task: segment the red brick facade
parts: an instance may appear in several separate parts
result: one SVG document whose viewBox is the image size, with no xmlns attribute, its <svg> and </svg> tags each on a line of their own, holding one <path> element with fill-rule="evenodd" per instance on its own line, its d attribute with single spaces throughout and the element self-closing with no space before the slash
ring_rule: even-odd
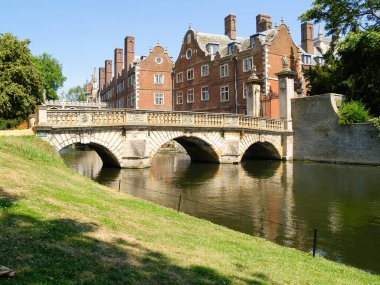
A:
<svg viewBox="0 0 380 285">
<path fill-rule="evenodd" d="M 230 15 L 225 18 L 225 35 L 216 35 L 200 33 L 190 29 L 186 32 L 180 53 L 175 63 L 174 71 L 175 75 L 174 89 L 175 97 L 175 110 L 188 111 L 223 112 L 244 114 L 246 110 L 246 97 L 245 84 L 255 68 L 257 76 L 262 80 L 261 93 L 261 115 L 265 117 L 279 118 L 278 104 L 278 80 L 276 75 L 282 68 L 282 57 L 285 56 L 290 68 L 297 73 L 296 82 L 301 82 L 301 55 L 297 46 L 291 38 L 288 27 L 283 23 L 275 28 L 271 28 L 272 23 L 270 17 L 266 15 L 257 15 L 257 21 L 258 25 L 256 33 L 249 37 L 243 38 L 236 37 L 236 16 Z M 295 92 L 298 87 L 295 83 Z M 206 71 L 208 67 L 208 76 Z"/>
<path fill-rule="evenodd" d="M 114 74 L 112 78 L 112 60 L 105 60 L 105 68 L 99 68 L 100 88 L 100 97 L 102 102 L 107 102 L 109 108 L 126 108 L 156 110 L 172 110 L 172 75 L 173 63 L 167 52 L 159 45 L 152 48 L 147 56 L 142 56 L 139 58 L 135 58 L 134 51 L 134 37 L 128 36 L 125 38 L 124 69 L 123 66 L 123 49 L 116 48 L 114 54 Z"/>
</svg>

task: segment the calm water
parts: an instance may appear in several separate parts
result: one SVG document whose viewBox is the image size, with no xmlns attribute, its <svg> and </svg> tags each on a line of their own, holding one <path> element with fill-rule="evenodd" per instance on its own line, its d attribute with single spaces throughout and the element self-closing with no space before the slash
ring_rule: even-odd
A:
<svg viewBox="0 0 380 285">
<path fill-rule="evenodd" d="M 348 264 L 380 274 L 380 167 L 298 162 L 258 161 L 247 161 L 237 165 L 191 164 L 188 156 L 183 154 L 179 155 L 160 154 L 155 157 L 151 168 L 139 170 L 125 169 L 102 169 L 102 163 L 95 151 L 70 151 L 61 154 L 67 164 L 80 173 L 108 186 L 118 190 L 120 181 L 122 191 L 167 207 L 177 209 L 180 194 L 182 196 L 181 211 L 248 234 L 259 236 L 276 243 L 308 252 L 312 252 L 313 230 L 318 228 L 317 253 L 329 259 Z"/>
</svg>

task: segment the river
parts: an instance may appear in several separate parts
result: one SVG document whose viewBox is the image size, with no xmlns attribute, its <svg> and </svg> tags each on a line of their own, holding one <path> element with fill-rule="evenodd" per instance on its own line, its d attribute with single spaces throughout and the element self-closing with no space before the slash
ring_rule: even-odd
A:
<svg viewBox="0 0 380 285">
<path fill-rule="evenodd" d="M 121 191 L 166 207 L 178 209 L 181 194 L 180 211 L 255 236 L 259 236 L 284 246 L 296 248 L 309 253 L 312 251 L 314 229 L 317 229 L 317 254 L 332 260 L 351 265 L 380 275 L 380 167 L 306 162 L 285 162 L 264 160 L 246 161 L 238 165 L 226 165 L 190 163 L 190 158 L 185 154 L 159 154 L 153 159 L 151 168 L 141 169 L 103 169 L 101 160 L 94 150 L 67 150 L 61 153 L 66 164 L 81 174 L 89 177 L 102 184 Z"/>
</svg>

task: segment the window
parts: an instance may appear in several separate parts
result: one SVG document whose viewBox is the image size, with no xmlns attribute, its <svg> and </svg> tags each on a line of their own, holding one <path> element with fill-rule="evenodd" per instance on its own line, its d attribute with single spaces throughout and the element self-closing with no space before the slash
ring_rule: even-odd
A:
<svg viewBox="0 0 380 285">
<path fill-rule="evenodd" d="M 258 33 L 256 34 L 255 34 L 251 36 L 250 37 L 250 47 L 251 49 L 254 45 L 256 38 L 261 34 Z"/>
<path fill-rule="evenodd" d="M 184 73 L 180 72 L 176 74 L 176 82 L 179 83 L 183 82 L 183 74 Z"/>
<path fill-rule="evenodd" d="M 154 77 L 154 83 L 157 84 L 163 84 L 164 82 L 164 76 L 161 74 L 155 74 Z"/>
<path fill-rule="evenodd" d="M 202 65 L 201 68 L 201 77 L 204 77 L 209 75 L 209 65 Z"/>
<path fill-rule="evenodd" d="M 304 55 L 306 54 L 302 55 L 302 60 L 303 64 L 311 65 L 311 55 Z"/>
<path fill-rule="evenodd" d="M 194 102 L 194 89 L 189 89 L 187 92 L 187 102 L 189 103 Z"/>
<path fill-rule="evenodd" d="M 193 80 L 194 78 L 194 69 L 191 69 L 187 70 L 187 80 Z"/>
<path fill-rule="evenodd" d="M 228 72 L 228 64 L 223 64 L 225 65 L 221 65 L 220 68 L 220 77 L 227 77 L 229 75 Z"/>
<path fill-rule="evenodd" d="M 189 33 L 187 36 L 187 44 L 190 44 L 192 40 L 192 35 Z"/>
<path fill-rule="evenodd" d="M 202 87 L 201 90 L 201 100 L 204 101 L 210 100 L 209 99 L 209 91 L 208 86 L 204 86 L 206 87 Z"/>
<path fill-rule="evenodd" d="M 154 93 L 154 105 L 163 105 L 164 103 L 164 94 L 162 93 Z"/>
<path fill-rule="evenodd" d="M 319 57 L 314 57 L 315 62 L 319 65 L 324 65 L 324 61 L 323 57 L 321 57 L 317 56 Z"/>
<path fill-rule="evenodd" d="M 209 43 L 206 46 L 206 50 L 209 52 L 207 53 L 214 54 L 218 51 L 219 51 L 219 44 Z"/>
<path fill-rule="evenodd" d="M 224 86 L 220 88 L 220 98 L 221 102 L 224 102 L 229 101 L 229 86 Z"/>
<path fill-rule="evenodd" d="M 186 52 L 186 58 L 189 59 L 192 57 L 192 50 L 189 48 Z"/>
<path fill-rule="evenodd" d="M 155 61 L 157 64 L 161 64 L 163 62 L 163 58 L 161 56 L 157 56 L 156 58 L 155 56 Z"/>
<path fill-rule="evenodd" d="M 253 59 L 252 57 L 250 58 L 245 58 L 243 61 L 243 72 L 251 71 L 253 68 Z"/>
<path fill-rule="evenodd" d="M 231 42 L 233 43 L 229 43 L 228 46 L 228 56 L 230 53 L 231 55 L 234 49 L 235 42 Z"/>
<path fill-rule="evenodd" d="M 182 92 L 178 92 L 176 95 L 176 99 L 177 105 L 182 104 L 183 104 L 183 94 Z"/>
</svg>

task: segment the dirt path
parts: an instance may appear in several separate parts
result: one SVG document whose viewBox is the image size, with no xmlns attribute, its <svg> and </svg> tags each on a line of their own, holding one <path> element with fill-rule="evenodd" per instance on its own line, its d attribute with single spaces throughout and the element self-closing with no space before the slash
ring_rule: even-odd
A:
<svg viewBox="0 0 380 285">
<path fill-rule="evenodd" d="M 25 129 L 23 130 L 1 130 L 0 132 L 0 136 L 30 136 L 34 135 L 34 131 L 33 133 L 32 129 Z"/>
</svg>

